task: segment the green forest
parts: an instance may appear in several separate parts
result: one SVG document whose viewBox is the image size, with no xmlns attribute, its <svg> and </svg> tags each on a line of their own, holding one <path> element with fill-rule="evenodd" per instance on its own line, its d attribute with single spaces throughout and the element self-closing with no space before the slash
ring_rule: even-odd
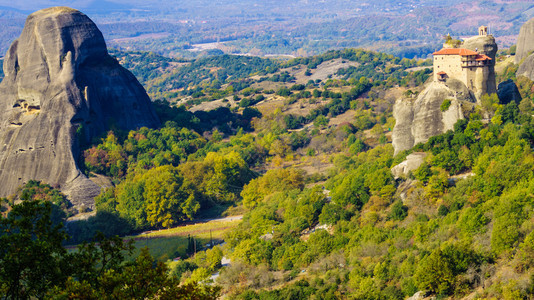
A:
<svg viewBox="0 0 534 300">
<path fill-rule="evenodd" d="M 284 60 L 224 55 L 188 60 L 169 59 L 152 53 L 112 51 L 112 55 L 135 74 L 151 96 L 163 126 L 130 131 L 112 130 L 85 146 L 79 162 L 87 176 L 106 176 L 113 184 L 96 198 L 96 213 L 84 220 L 64 222 L 75 213 L 66 196 L 45 183 L 32 181 L 20 187 L 18 194 L 3 200 L 0 227 L 6 234 L 0 235 L 0 262 L 16 261 L 12 268 L 0 268 L 0 292 L 13 299 L 33 297 L 71 299 L 133 298 L 160 299 L 210 299 L 223 295 L 229 299 L 405 299 L 418 292 L 439 299 L 470 297 L 474 299 L 531 299 L 534 294 L 534 105 L 533 82 L 524 77 L 516 78 L 513 64 L 504 69 L 498 80 L 512 79 L 518 87 L 523 100 L 504 103 L 495 95 L 486 95 L 470 115 L 454 124 L 454 128 L 395 156 L 390 134 L 394 126 L 393 105 L 396 97 L 415 97 L 431 77 L 430 61 L 410 59 L 359 49 L 343 49 L 309 57 Z M 242 215 L 242 221 L 215 240 L 196 238 L 193 232 L 170 246 L 168 255 L 152 255 L 150 247 L 163 247 L 164 239 L 134 253 L 134 240 L 144 233 L 187 225 L 190 220 Z M 426 153 L 423 165 L 407 175 L 395 178 L 390 170 L 412 153 Z M 319 78 L 327 65 L 341 66 Z M 12 243 L 20 245 L 17 251 L 6 251 Z M 450 101 L 441 105 L 442 112 L 450 108 Z"/>
</svg>

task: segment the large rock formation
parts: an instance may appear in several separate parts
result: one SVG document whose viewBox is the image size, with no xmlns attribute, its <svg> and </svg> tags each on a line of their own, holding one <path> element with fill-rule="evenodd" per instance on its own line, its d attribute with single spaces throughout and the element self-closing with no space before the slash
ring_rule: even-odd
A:
<svg viewBox="0 0 534 300">
<path fill-rule="evenodd" d="M 13 193 L 19 185 L 31 179 L 39 180 L 58 187 L 67 194 L 75 205 L 83 204 L 91 206 L 93 197 L 99 193 L 99 187 L 81 173 L 78 167 L 80 156 L 79 142 L 88 141 L 113 126 L 124 129 L 133 129 L 144 126 L 153 127 L 160 124 L 149 98 L 143 88 L 131 73 L 119 65 L 117 61 L 108 55 L 104 38 L 94 23 L 84 13 L 65 7 L 54 7 L 35 12 L 27 18 L 22 34 L 11 46 L 3 61 L 5 77 L 0 86 L 0 196 L 7 196 Z"/>
<path fill-rule="evenodd" d="M 498 92 L 497 92 L 499 100 L 501 104 L 507 104 L 513 101 L 517 103 L 518 104 L 521 102 L 522 98 L 517 86 L 513 80 L 509 79 L 500 83 L 499 82 L 498 88 Z"/>
<path fill-rule="evenodd" d="M 476 98 L 480 101 L 482 95 L 487 94 L 492 94 L 497 92 L 495 73 L 495 61 L 498 48 L 495 39 L 492 35 L 484 35 L 480 36 L 476 36 L 465 39 L 461 47 L 467 49 L 480 52 L 478 53 L 486 55 L 492 59 L 488 68 L 477 68 L 476 78 L 474 83 L 475 87 L 474 93 Z"/>
<path fill-rule="evenodd" d="M 534 50 L 534 17 L 523 24 L 520 31 L 517 41 L 517 45 L 515 57 L 515 63 L 518 64 L 524 59 L 528 57 L 530 53 Z"/>
<path fill-rule="evenodd" d="M 523 60 L 516 73 L 516 76 L 524 76 L 528 78 L 533 81 L 534 81 L 534 54 L 531 54 Z"/>
<path fill-rule="evenodd" d="M 454 124 L 460 119 L 464 118 L 464 112 L 472 110 L 473 102 L 476 102 L 475 98 L 463 83 L 457 80 L 451 79 L 444 83 L 432 82 L 414 99 L 401 98 L 396 101 L 393 112 L 396 122 L 392 135 L 392 142 L 396 154 L 400 152 L 411 148 L 418 143 L 425 142 L 431 137 L 445 132 L 453 128 Z M 449 107 L 443 111 L 441 107 L 445 100 L 451 101 Z"/>
<path fill-rule="evenodd" d="M 395 104 L 393 114 L 396 120 L 396 124 L 392 134 L 392 143 L 395 149 L 395 153 L 412 148 L 415 144 L 426 142 L 430 137 L 441 134 L 451 129 L 458 120 L 464 118 L 464 113 L 470 112 L 473 108 L 475 103 L 480 102 L 482 95 L 496 93 L 497 91 L 495 77 L 495 56 L 497 52 L 497 45 L 493 36 L 489 35 L 479 35 L 465 40 L 459 47 L 479 52 L 491 58 L 491 63 L 488 68 L 477 68 L 475 80 L 473 89 L 469 90 L 463 82 L 451 78 L 443 82 L 432 82 L 422 91 L 416 99 L 398 99 Z M 447 98 L 452 103 L 447 110 L 441 111 L 441 105 Z"/>
<path fill-rule="evenodd" d="M 517 47 L 515 57 L 515 62 L 520 65 L 516 73 L 517 76 L 524 76 L 530 79 L 530 80 L 534 80 L 534 54 L 531 53 L 534 51 L 534 18 L 533 18 L 523 24 L 520 30 L 517 42 Z"/>
</svg>

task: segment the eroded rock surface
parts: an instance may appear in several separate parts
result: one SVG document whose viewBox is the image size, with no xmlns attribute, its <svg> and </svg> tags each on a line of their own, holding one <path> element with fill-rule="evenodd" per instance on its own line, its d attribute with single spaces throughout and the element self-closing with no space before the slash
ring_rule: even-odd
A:
<svg viewBox="0 0 534 300">
<path fill-rule="evenodd" d="M 528 57 L 530 53 L 534 50 L 534 17 L 523 24 L 520 30 L 519 35 L 517 41 L 517 45 L 515 57 L 515 63 L 518 64 L 524 59 Z"/>
<path fill-rule="evenodd" d="M 464 119 L 464 111 L 472 109 L 471 105 L 476 101 L 474 97 L 464 84 L 458 80 L 450 79 L 446 83 L 432 82 L 420 93 L 416 99 L 411 99 L 401 98 L 396 101 L 393 112 L 396 122 L 392 136 L 392 143 L 395 149 L 395 154 L 408 149 L 419 143 L 425 142 L 431 137 L 445 132 L 453 128 L 455 123 L 460 119 Z M 446 100 L 450 101 L 449 108 L 442 112 L 441 105 Z"/>
<path fill-rule="evenodd" d="M 490 35 L 483 35 L 465 39 L 460 47 L 478 52 L 491 58 L 491 62 L 488 68 L 478 68 L 473 89 L 469 90 L 460 80 L 448 79 L 444 82 L 432 82 L 423 90 L 415 100 L 403 98 L 397 99 L 394 108 L 393 114 L 396 120 L 396 124 L 392 136 L 392 143 L 395 149 L 395 154 L 411 148 L 417 144 L 426 142 L 430 137 L 441 134 L 451 129 L 458 120 L 464 118 L 464 114 L 470 113 L 475 103 L 480 102 L 483 95 L 497 92 L 495 77 L 495 56 L 498 49 L 494 37 Z M 446 99 L 450 100 L 450 106 L 446 111 L 441 111 L 441 105 Z"/>
<path fill-rule="evenodd" d="M 518 68 L 517 73 L 516 71 L 516 76 L 524 76 L 534 81 L 534 54 L 532 54 L 527 57 L 526 57 Z"/>
<path fill-rule="evenodd" d="M 10 47 L 4 61 L 5 78 L 0 85 L 0 187 L 0 196 L 9 196 L 23 183 L 31 179 L 39 180 L 60 188 L 77 205 L 93 206 L 93 199 L 101 189 L 80 172 L 78 165 L 80 158 L 79 143 L 102 133 L 114 126 L 124 129 L 133 129 L 144 126 L 151 127 L 158 126 L 159 122 L 149 98 L 143 88 L 131 73 L 119 65 L 117 61 L 108 55 L 103 36 L 94 23 L 83 13 L 66 7 L 53 7 L 35 12 L 27 18 L 22 34 Z"/>
<path fill-rule="evenodd" d="M 492 94 L 497 92 L 495 72 L 495 61 L 498 48 L 494 37 L 490 35 L 484 36 L 476 36 L 465 39 L 461 47 L 467 49 L 479 52 L 481 54 L 486 55 L 492 59 L 487 69 L 478 67 L 476 79 L 474 83 L 475 87 L 474 94 L 479 102 L 483 94 Z"/>
<path fill-rule="evenodd" d="M 413 171 L 419 168 L 423 164 L 424 160 L 428 153 L 422 152 L 416 152 L 408 155 L 405 160 L 391 169 L 393 175 L 395 179 L 408 175 L 410 171 Z"/>
</svg>

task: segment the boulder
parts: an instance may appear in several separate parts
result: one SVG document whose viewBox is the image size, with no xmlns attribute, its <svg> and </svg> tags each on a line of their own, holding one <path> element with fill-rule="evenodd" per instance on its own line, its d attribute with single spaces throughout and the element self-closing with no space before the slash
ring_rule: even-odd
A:
<svg viewBox="0 0 534 300">
<path fill-rule="evenodd" d="M 419 291 L 415 293 L 415 294 L 405 300 L 421 300 L 425 299 L 425 295 L 426 293 L 422 291 Z"/>
<path fill-rule="evenodd" d="M 498 91 L 497 93 L 501 104 L 507 104 L 513 101 L 517 103 L 518 104 L 521 102 L 522 98 L 518 89 L 514 81 L 510 79 L 506 80 L 506 81 L 499 83 L 498 87 Z"/>
<path fill-rule="evenodd" d="M 22 34 L 11 46 L 5 56 L 3 68 L 5 77 L 0 86 L 0 176 L 1 196 L 7 196 L 15 192 L 16 188 L 31 179 L 38 180 L 59 188 L 76 205 L 94 206 L 93 199 L 101 189 L 80 171 L 81 156 L 80 145 L 114 127 L 129 130 L 144 126 L 155 127 L 160 123 L 147 94 L 135 77 L 108 54 L 103 36 L 94 23 L 83 13 L 67 7 L 52 7 L 35 12 L 27 18 Z"/>
<path fill-rule="evenodd" d="M 413 171 L 419 168 L 423 164 L 424 160 L 427 155 L 425 152 L 416 152 L 408 155 L 405 160 L 391 169 L 393 175 L 395 179 L 408 175 L 410 171 Z"/>
<path fill-rule="evenodd" d="M 517 41 L 517 45 L 515 57 L 515 63 L 518 64 L 524 59 L 528 57 L 530 53 L 534 50 L 534 17 L 523 24 L 520 30 L 519 35 Z"/>
</svg>

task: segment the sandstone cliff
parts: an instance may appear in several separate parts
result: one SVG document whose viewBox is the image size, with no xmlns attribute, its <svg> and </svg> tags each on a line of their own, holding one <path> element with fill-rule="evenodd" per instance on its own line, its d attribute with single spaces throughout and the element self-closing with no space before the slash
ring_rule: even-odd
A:
<svg viewBox="0 0 534 300">
<path fill-rule="evenodd" d="M 533 18 L 523 24 L 520 30 L 519 35 L 517 41 L 517 47 L 515 57 L 515 63 L 518 64 L 530 54 L 534 49 L 534 18 Z"/>
<path fill-rule="evenodd" d="M 3 61 L 5 77 L 0 86 L 0 176 L 1 196 L 11 195 L 19 185 L 31 179 L 39 180 L 58 187 L 69 196 L 74 204 L 92 206 L 92 200 L 99 192 L 99 187 L 82 174 L 78 167 L 80 156 L 79 143 L 82 139 L 87 141 L 114 126 L 125 129 L 133 129 L 144 126 L 153 127 L 159 125 L 159 121 L 153 110 L 150 100 L 143 88 L 131 73 L 122 67 L 109 55 L 102 35 L 94 23 L 84 14 L 76 10 L 64 7 L 54 7 L 35 12 L 27 18 L 22 34 L 11 46 Z"/>
<path fill-rule="evenodd" d="M 414 99 L 401 98 L 396 101 L 393 114 L 396 120 L 396 124 L 392 134 L 392 143 L 395 149 L 395 154 L 411 148 L 418 143 L 425 142 L 431 137 L 445 132 L 453 128 L 454 124 L 460 119 L 464 118 L 464 111 L 471 110 L 476 100 L 464 84 L 460 81 L 451 79 L 444 83 L 432 82 Z M 450 100 L 450 106 L 444 111 L 441 110 L 441 105 L 446 99 Z"/>
</svg>

